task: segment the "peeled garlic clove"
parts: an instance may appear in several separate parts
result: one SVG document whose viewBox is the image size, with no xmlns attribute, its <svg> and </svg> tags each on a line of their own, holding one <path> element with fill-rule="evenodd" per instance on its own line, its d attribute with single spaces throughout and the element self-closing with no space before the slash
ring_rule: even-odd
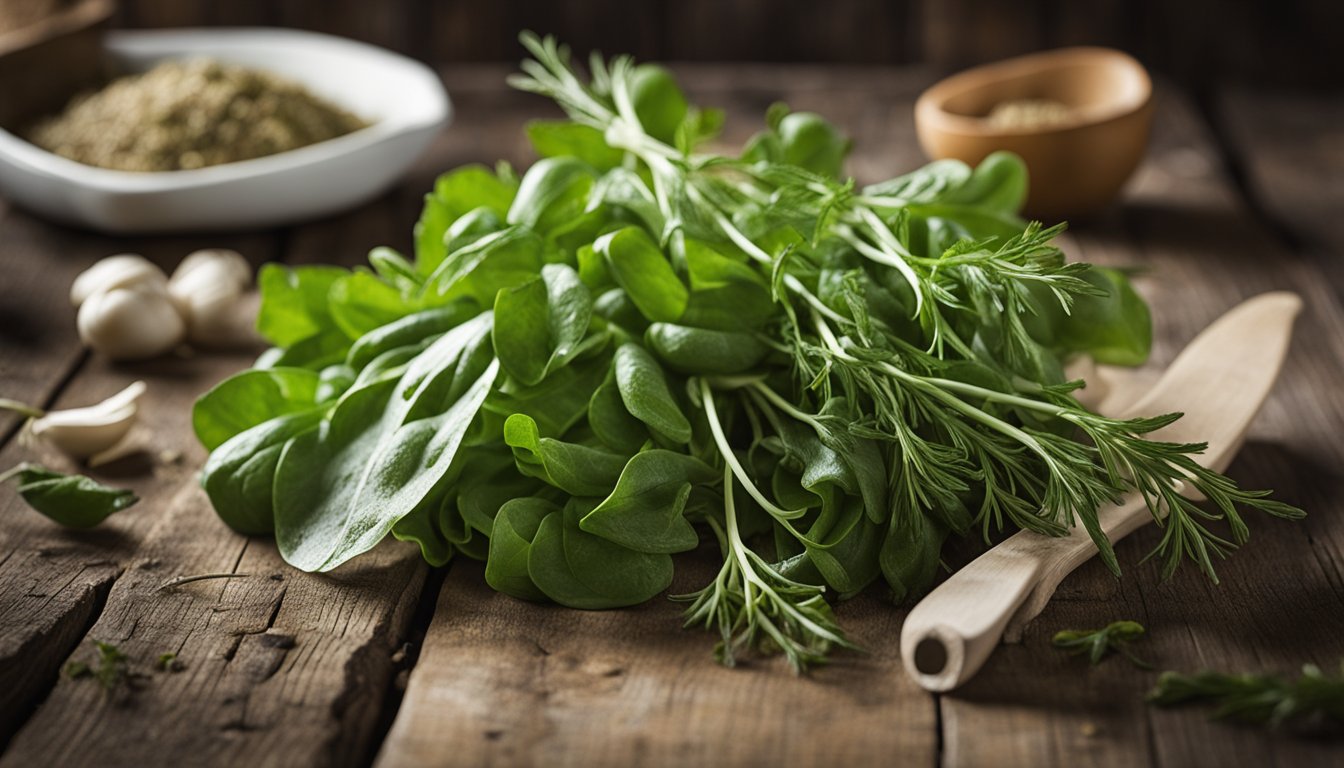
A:
<svg viewBox="0 0 1344 768">
<path fill-rule="evenodd" d="M 246 347 L 260 342 L 261 338 L 255 329 L 260 300 L 259 294 L 254 291 L 239 293 L 223 289 L 199 292 L 193 295 L 187 307 L 188 338 L 192 343 L 207 347 Z"/>
<path fill-rule="evenodd" d="M 115 395 L 96 405 L 50 412 L 32 421 L 29 428 L 32 434 L 55 447 L 73 458 L 82 460 L 106 451 L 123 440 L 135 423 L 138 411 L 137 401 L 146 389 L 145 382 L 137 381 Z"/>
<path fill-rule="evenodd" d="M 162 286 L 142 284 L 95 293 L 86 300 L 78 311 L 77 322 L 80 337 L 91 349 L 115 359 L 143 359 L 158 356 L 179 345 L 185 336 L 185 323 Z"/>
<path fill-rule="evenodd" d="M 140 284 L 166 285 L 167 277 L 161 268 L 141 256 L 133 254 L 119 254 L 102 259 L 76 277 L 71 287 L 70 298 L 73 305 L 79 308 L 91 295 L 117 288 L 129 287 Z"/>
<path fill-rule="evenodd" d="M 252 267 L 237 251 L 225 249 L 208 249 L 195 251 L 187 256 L 176 269 L 168 282 L 168 291 L 175 304 L 185 316 L 189 316 L 190 308 L 194 296 L 204 291 L 230 290 L 235 296 L 241 293 L 252 281 Z"/>
</svg>

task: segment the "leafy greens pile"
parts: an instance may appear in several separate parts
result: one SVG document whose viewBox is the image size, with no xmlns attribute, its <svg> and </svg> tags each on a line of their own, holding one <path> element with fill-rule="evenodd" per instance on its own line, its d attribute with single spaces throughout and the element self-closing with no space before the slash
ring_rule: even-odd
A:
<svg viewBox="0 0 1344 768">
<path fill-rule="evenodd" d="M 798 670 L 846 643 L 825 594 L 847 597 L 883 578 L 898 601 L 929 586 L 946 537 L 1020 527 L 1056 536 L 1084 524 L 1113 570 L 1119 565 L 1097 522 L 1097 509 L 1137 486 L 1158 511 L 1167 572 L 1186 554 L 1212 575 L 1211 559 L 1247 537 L 1238 504 L 1286 516 L 1297 512 L 1193 463 L 1200 446 L 1147 442 L 1142 437 L 1178 415 L 1118 422 L 1089 412 L 1075 400 L 1060 361 L 1081 353 L 1106 363 L 1138 364 L 1151 342 L 1148 310 L 1120 273 L 1066 261 L 1050 240 L 1061 231 L 1018 219 L 1027 179 L 1017 157 L 994 154 L 975 169 L 946 160 L 862 190 L 839 175 L 848 142 L 820 116 L 772 108 L 767 125 L 738 158 L 695 151 L 722 124 L 721 112 L 692 108 L 665 69 L 592 57 L 586 83 L 554 40 L 523 36 L 533 56 L 513 85 L 554 98 L 570 120 L 533 122 L 527 132 L 541 157 L 519 180 L 508 168 L 463 167 L 439 178 L 416 227 L 414 260 L 382 247 L 369 254 L 371 269 L 266 266 L 258 327 L 276 348 L 198 400 L 194 428 L 211 453 L 202 481 L 220 517 L 242 533 L 274 533 L 285 560 L 304 570 L 331 570 L 391 535 L 416 542 L 436 566 L 458 555 L 485 560 L 488 584 L 509 595 L 587 609 L 642 603 L 670 586 L 674 559 L 711 535 L 723 557 L 722 571 L 689 601 L 688 622 L 720 632 L 719 659 L 727 664 L 746 651 L 782 652 Z M 1220 512 L 1201 511 L 1175 492 L 1177 477 L 1203 491 Z M 1205 527 L 1222 516 L 1231 524 L 1230 541 Z"/>
</svg>

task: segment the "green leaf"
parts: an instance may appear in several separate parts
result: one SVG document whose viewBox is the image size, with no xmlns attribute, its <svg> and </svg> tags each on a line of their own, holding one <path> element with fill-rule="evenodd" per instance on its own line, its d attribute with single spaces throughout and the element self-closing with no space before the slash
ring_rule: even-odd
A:
<svg viewBox="0 0 1344 768">
<path fill-rule="evenodd" d="M 610 362 L 602 356 L 591 360 L 577 360 L 566 366 L 553 371 L 537 385 L 524 386 L 513 380 L 506 379 L 487 401 L 484 409 L 505 419 L 514 414 L 524 414 L 536 421 L 541 431 L 549 435 L 564 435 L 587 414 L 589 395 L 608 372 Z"/>
<path fill-rule="evenodd" d="M 589 126 L 565 121 L 533 120 L 526 125 L 526 134 L 540 157 L 559 157 L 568 156 L 577 157 L 599 171 L 606 171 L 621 165 L 625 155 L 623 151 L 610 147 L 601 132 Z"/>
<path fill-rule="evenodd" d="M 529 571 L 529 559 L 533 542 L 544 518 L 562 513 L 559 507 L 541 498 L 517 498 L 503 504 L 494 518 L 485 570 L 486 581 L 494 590 L 522 599 L 541 601 L 547 596 L 533 581 Z"/>
<path fill-rule="evenodd" d="M 336 326 L 354 341 L 369 332 L 401 318 L 413 309 L 401 292 L 372 273 L 358 271 L 334 281 L 328 295 L 329 311 Z"/>
<path fill-rule="evenodd" d="M 512 448 L 519 471 L 542 480 L 574 496 L 606 496 L 615 484 L 625 464 L 625 457 L 587 446 L 540 436 L 536 422 L 525 414 L 514 414 L 507 419 L 504 426 L 505 443 Z"/>
<path fill-rule="evenodd" d="M 351 338 L 335 326 L 293 343 L 286 348 L 273 348 L 271 355 L 260 357 L 253 367 L 262 369 L 285 368 L 305 368 L 316 372 L 330 365 L 342 362 L 347 357 L 351 344 Z"/>
<path fill-rule="evenodd" d="M 645 333 L 645 341 L 656 354 L 673 369 L 685 373 L 708 374 L 734 374 L 753 369 L 768 353 L 770 349 L 753 334 L 695 328 L 665 323 L 653 323 Z"/>
<path fill-rule="evenodd" d="M 572 267 L 560 264 L 550 264 L 543 267 L 540 277 L 515 288 L 499 291 L 494 305 L 495 319 L 493 338 L 496 353 L 504 370 L 524 384 L 537 385 L 553 368 L 565 365 L 580 350 L 592 315 L 592 298 Z"/>
<path fill-rule="evenodd" d="M 217 514 L 230 528 L 247 535 L 269 534 L 274 531 L 274 485 L 276 469 L 286 444 L 295 437 L 318 428 L 327 412 L 326 407 L 288 413 L 259 424 L 239 433 L 212 450 L 202 470 L 201 483 Z"/>
<path fill-rule="evenodd" d="M 430 495 L 444 476 L 496 378 L 498 365 L 489 354 L 490 317 L 486 314 L 447 333 L 410 362 L 399 380 L 385 379 L 346 394 L 320 429 L 296 437 L 286 445 L 275 475 L 276 538 L 285 561 L 303 570 L 329 570 L 376 545 L 398 521 Z"/>
<path fill-rule="evenodd" d="M 808 112 L 793 112 L 784 117 L 776 128 L 782 148 L 782 161 L 829 178 L 838 178 L 842 176 L 844 160 L 852 143 L 840 134 L 833 124 L 816 114 Z"/>
<path fill-rule="evenodd" d="M 509 225 L 521 225 L 544 235 L 564 226 L 570 225 L 585 211 L 589 194 L 596 177 L 596 172 L 588 163 L 573 157 L 555 157 L 543 159 L 534 164 L 523 177 L 520 187 L 506 218 Z"/>
<path fill-rule="evenodd" d="M 50 470 L 39 465 L 26 463 L 19 465 L 0 476 L 0 482 L 17 478 L 19 494 L 30 507 L 63 526 L 82 529 L 96 526 L 112 514 L 134 505 L 139 500 L 132 491 L 110 488 L 82 475 L 68 475 Z"/>
<path fill-rule="evenodd" d="M 636 551 L 648 553 L 674 553 L 695 549 L 699 540 L 695 530 L 683 514 L 693 485 L 713 482 L 719 473 L 698 459 L 673 451 L 654 449 L 634 455 L 627 463 L 610 495 L 580 520 L 581 529 Z"/>
<path fill-rule="evenodd" d="M 336 281 L 350 274 L 348 270 L 339 267 L 311 266 L 292 268 L 273 263 L 262 265 L 257 278 L 261 299 L 256 328 L 261 335 L 276 346 L 286 347 L 331 329 L 329 302 L 330 289 Z"/>
<path fill-rule="evenodd" d="M 605 258 L 613 277 L 647 319 L 651 321 L 674 322 L 685 312 L 689 299 L 689 293 L 656 243 L 640 227 L 626 227 L 602 236 L 595 241 L 593 248 Z"/>
<path fill-rule="evenodd" d="M 635 67 L 631 77 L 630 96 L 637 117 L 647 133 L 654 138 L 669 145 L 674 144 L 676 133 L 688 116 L 688 102 L 672 74 L 662 67 L 654 64 L 642 64 Z"/>
<path fill-rule="evenodd" d="M 673 397 L 662 369 L 649 353 L 636 344 L 624 344 L 617 349 L 613 364 L 618 390 L 627 410 L 657 434 L 681 445 L 689 442 L 692 434 L 691 425 Z"/>
<path fill-rule="evenodd" d="M 220 383 L 199 398 L 192 408 L 192 422 L 195 433 L 207 450 L 213 450 L 231 438 L 259 424 L 289 413 L 312 409 L 316 403 L 316 392 L 320 378 L 318 373 L 298 367 L 245 370 Z"/>
<path fill-rule="evenodd" d="M 594 390 L 588 406 L 588 420 L 590 428 L 602 443 L 618 453 L 629 455 L 638 451 L 649 438 L 649 433 L 643 423 L 629 412 L 622 399 L 613 372 Z"/>
<path fill-rule="evenodd" d="M 414 231 L 416 267 L 420 274 L 428 275 L 434 272 L 449 252 L 445 245 L 447 230 L 460 217 L 472 210 L 484 207 L 503 219 L 513 201 L 517 185 L 501 178 L 487 168 L 477 165 L 468 165 L 439 177 L 432 192 L 425 197 L 425 203 Z"/>
<path fill-rule="evenodd" d="M 1074 296 L 1069 314 L 1065 314 L 1056 298 L 1038 289 L 1033 291 L 1036 313 L 1023 319 L 1033 337 L 1062 354 L 1086 353 L 1102 364 L 1135 366 L 1143 364 L 1150 353 L 1152 338 L 1152 324 L 1148 306 L 1120 271 L 1092 266 L 1081 273 L 1082 279 L 1098 289 L 1097 295 L 1087 294 Z"/>
<path fill-rule="evenodd" d="M 564 606 L 587 609 L 617 608 L 642 603 L 666 589 L 671 584 L 673 565 L 669 555 L 637 552 L 583 531 L 578 522 L 584 513 L 582 507 L 572 500 L 562 512 L 551 512 L 542 520 L 532 541 L 528 559 L 528 571 L 532 580 L 547 597 Z"/>
<path fill-rule="evenodd" d="M 683 325 L 729 331 L 758 328 L 774 316 L 777 310 L 767 282 L 754 268 L 742 261 L 730 258 L 707 244 L 692 238 L 685 238 L 684 247 L 691 289 L 681 321 Z"/>
<path fill-rule="evenodd" d="M 446 254 L 451 254 L 474 243 L 487 235 L 500 231 L 506 227 L 501 214 L 496 213 L 494 209 L 483 206 L 471 210 L 456 219 L 449 227 L 444 236 Z"/>
<path fill-rule="evenodd" d="M 460 301 L 445 306 L 425 310 L 411 314 L 372 330 L 360 337 L 350 348 L 345 363 L 357 371 L 361 370 L 377 357 L 391 350 L 412 345 L 446 332 L 477 315 L 479 311 L 469 301 Z"/>
<path fill-rule="evenodd" d="M 543 241 L 536 233 L 524 227 L 512 227 L 481 238 L 470 245 L 450 254 L 426 282 L 426 295 L 437 296 L 439 301 L 453 301 L 463 297 L 472 298 L 480 308 L 492 308 L 498 291 L 520 285 L 535 277 L 543 264 Z"/>
</svg>

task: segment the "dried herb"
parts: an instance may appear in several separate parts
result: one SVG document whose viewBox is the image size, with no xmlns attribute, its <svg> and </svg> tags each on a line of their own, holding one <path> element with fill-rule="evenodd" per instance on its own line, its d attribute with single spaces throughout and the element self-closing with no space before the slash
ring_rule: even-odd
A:
<svg viewBox="0 0 1344 768">
<path fill-rule="evenodd" d="M 38 121 L 27 133 L 28 140 L 54 153 L 85 164 L 112 169 L 143 172 L 188 170 L 266 156 L 306 146 L 353 132 L 368 125 L 364 120 L 317 96 L 298 83 L 273 74 L 206 59 L 164 61 L 145 73 L 123 76 L 96 92 L 76 96 L 60 114 Z"/>
</svg>

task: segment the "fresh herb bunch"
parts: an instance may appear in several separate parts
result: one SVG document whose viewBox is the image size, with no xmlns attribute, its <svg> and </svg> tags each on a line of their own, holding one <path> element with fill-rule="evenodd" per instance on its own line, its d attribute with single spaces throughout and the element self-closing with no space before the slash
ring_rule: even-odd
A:
<svg viewBox="0 0 1344 768">
<path fill-rule="evenodd" d="M 1308 729 L 1333 726 L 1337 728 L 1344 723 L 1344 663 L 1338 676 L 1330 677 L 1315 665 L 1306 664 L 1297 680 L 1262 675 L 1234 675 L 1217 672 L 1203 672 L 1193 675 L 1164 671 L 1147 699 L 1160 706 L 1174 706 L 1204 703 L 1217 705 L 1211 717 L 1274 727 L 1286 726 Z"/>
<path fill-rule="evenodd" d="M 721 112 L 692 108 L 665 69 L 593 56 L 586 82 L 554 40 L 522 37 L 533 56 L 513 85 L 554 98 L 571 119 L 530 124 L 527 132 L 542 158 L 522 175 L 470 165 L 439 177 L 415 228 L 415 258 L 375 248 L 368 269 L 268 266 L 262 271 L 259 329 L 276 347 L 197 401 L 193 423 L 211 454 L 202 481 L 221 518 L 243 533 L 273 532 L 287 561 L 304 570 L 333 569 L 391 535 L 416 542 L 433 565 L 459 555 L 485 560 L 488 583 L 509 595 L 588 609 L 642 603 L 671 585 L 674 554 L 694 549 L 709 535 L 723 554 L 721 573 L 689 600 L 688 622 L 720 632 L 719 658 L 727 664 L 748 651 L 780 651 L 799 670 L 846 642 L 826 598 L 850 596 L 883 578 L 898 601 L 928 588 L 946 537 L 1024 528 L 1056 536 L 1084 524 L 1114 571 L 1119 567 L 1096 512 L 1134 486 L 1143 491 L 1166 533 L 1159 547 L 1169 573 L 1186 553 L 1212 576 L 1212 557 L 1247 539 L 1238 504 L 1289 517 L 1298 513 L 1198 466 L 1191 457 L 1203 447 L 1144 441 L 1177 414 L 1118 422 L 1089 412 L 1074 399 L 1061 362 L 1074 354 L 1126 365 L 1144 361 L 1151 341 L 1148 309 L 1119 272 L 1068 262 L 1050 240 L 1061 230 L 1019 220 L 1027 177 L 1014 155 L 993 155 L 975 169 L 946 160 L 863 190 L 837 175 L 849 142 L 819 116 L 772 108 L 767 127 L 738 158 L 696 151 L 722 124 Z M 1175 493 L 1176 478 L 1201 490 L 1220 510 L 1208 514 Z M 1230 541 L 1206 527 L 1223 516 L 1231 523 Z"/>
<path fill-rule="evenodd" d="M 1052 645 L 1075 655 L 1086 655 L 1093 666 L 1097 665 L 1111 652 L 1119 653 L 1136 666 L 1143 669 L 1150 669 L 1151 665 L 1136 656 L 1129 647 L 1131 643 L 1143 637 L 1145 633 L 1144 627 L 1138 622 L 1126 620 L 1112 622 L 1102 629 L 1090 630 L 1061 630 L 1052 637 Z"/>
</svg>

